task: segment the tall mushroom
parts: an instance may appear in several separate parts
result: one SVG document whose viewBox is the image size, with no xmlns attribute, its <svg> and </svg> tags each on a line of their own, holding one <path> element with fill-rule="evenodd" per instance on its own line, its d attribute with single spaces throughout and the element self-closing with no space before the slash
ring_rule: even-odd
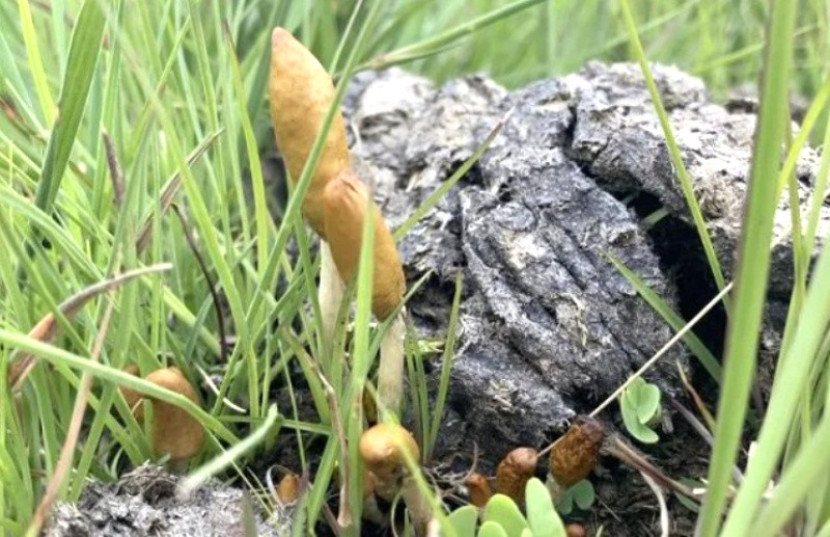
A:
<svg viewBox="0 0 830 537">
<path fill-rule="evenodd" d="M 406 284 L 401 262 L 391 234 L 378 208 L 371 199 L 367 187 L 349 170 L 343 170 L 327 185 L 324 196 L 326 235 L 329 239 L 334 262 L 343 280 L 349 280 L 356 275 L 359 263 L 365 217 L 369 212 L 374 221 L 372 296 L 372 311 L 379 320 L 384 321 L 396 312 L 403 298 Z M 389 327 L 381 343 L 378 377 L 378 399 L 382 406 L 396 414 L 400 411 L 403 388 L 403 348 L 405 329 L 402 314 L 398 314 Z"/>
<path fill-rule="evenodd" d="M 269 83 L 270 108 L 276 140 L 287 170 L 295 186 L 300 177 L 316 137 L 323 125 L 326 114 L 333 101 L 335 90 L 330 76 L 316 58 L 285 29 L 277 27 L 272 34 L 272 52 Z M 324 220 L 323 193 L 328 182 L 339 172 L 350 167 L 350 158 L 344 124 L 341 114 L 336 114 L 329 128 L 321 155 L 304 198 L 303 212 L 309 224 L 321 238 L 321 268 L 319 298 L 325 340 L 331 340 L 344 289 L 343 283 L 337 274 L 326 238 Z"/>
<path fill-rule="evenodd" d="M 321 269 L 319 297 L 325 339 L 331 341 L 344 289 L 344 283 L 355 276 L 360 255 L 364 217 L 368 208 L 375 222 L 372 311 L 381 322 L 397 311 L 405 292 L 405 278 L 394 242 L 377 206 L 373 203 L 368 190 L 352 171 L 343 121 L 340 114 L 336 114 L 327 134 L 324 147 L 304 200 L 303 211 L 309 223 L 321 238 Z M 270 104 L 277 143 L 292 179 L 296 181 L 301 175 L 315 138 L 334 99 L 334 89 L 330 76 L 311 53 L 282 28 L 276 28 L 272 35 L 272 54 L 270 80 Z M 381 343 L 378 390 L 380 404 L 395 415 L 399 412 L 402 398 L 405 326 L 402 313 L 396 317 L 387 330 Z"/>
</svg>

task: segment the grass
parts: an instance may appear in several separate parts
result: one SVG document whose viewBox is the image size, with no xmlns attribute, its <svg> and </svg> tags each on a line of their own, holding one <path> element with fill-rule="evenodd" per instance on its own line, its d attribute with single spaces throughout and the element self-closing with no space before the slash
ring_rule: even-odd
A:
<svg viewBox="0 0 830 537">
<path fill-rule="evenodd" d="M 61 500 L 76 501 L 88 477 L 111 480 L 151 456 L 147 440 L 118 388 L 138 388 L 186 410 L 204 425 L 210 438 L 206 452 L 192 463 L 192 483 L 214 474 L 231 477 L 278 442 L 296 442 L 302 458 L 312 437 L 326 445 L 299 514 L 309 527 L 322 522 L 334 472 L 350 471 L 352 534 L 360 534 L 360 475 L 356 448 L 363 398 L 384 326 L 370 323 L 371 256 L 364 251 L 354 292 L 357 312 L 349 339 L 343 322 L 331 349 L 321 340 L 315 285 L 318 263 L 298 211 L 321 147 L 320 138 L 288 204 L 278 221 L 267 214 L 269 192 L 261 171 L 260 155 L 273 150 L 265 95 L 271 27 L 285 25 L 338 74 L 338 101 L 355 69 L 396 64 L 439 81 L 483 70 L 510 89 L 541 77 L 573 72 L 590 59 L 639 61 L 648 82 L 650 61 L 673 63 L 704 78 L 716 98 L 725 98 L 733 88 L 761 80 L 761 101 L 744 230 L 729 311 L 729 332 L 722 374 L 711 353 L 690 331 L 684 341 L 722 383 L 707 497 L 699 521 L 699 535 L 775 535 L 797 515 L 805 535 L 830 534 L 828 379 L 830 255 L 824 251 L 810 280 L 810 259 L 819 253 L 818 221 L 830 170 L 830 151 L 823 150 L 816 189 L 805 215 L 793 213 L 796 289 L 771 398 L 743 484 L 733 483 L 732 469 L 748 432 L 744 419 L 756 361 L 758 333 L 765 297 L 772 214 L 784 189 L 792 186 L 794 158 L 807 138 L 830 149 L 827 115 L 830 6 L 825 2 L 686 0 L 628 2 L 540 0 L 270 2 L 254 0 L 232 2 L 97 0 L 0 3 L 0 286 L 0 379 L 17 352 L 31 352 L 42 358 L 18 398 L 0 381 L 0 535 L 24 535 L 59 461 L 84 375 L 94 379 L 81 441 L 73 446 L 71 470 L 59 490 Z M 461 285 L 459 278 L 446 342 L 438 401 L 427 402 L 422 360 L 431 347 L 410 334 L 408 353 L 420 437 L 428 454 L 437 437 L 447 393 Z M 122 272 L 168 262 L 175 267 L 167 276 L 149 275 L 94 300 L 70 319 L 56 314 L 61 333 L 53 346 L 26 336 L 35 322 L 75 292 Z M 206 391 L 205 408 L 122 371 L 131 362 L 143 373 L 172 364 L 198 383 L 201 371 L 221 377 L 215 391 Z M 713 274 L 721 288 L 727 284 L 696 202 L 656 86 L 648 85 Z M 275 407 L 273 385 L 290 386 L 295 363 L 304 371 L 320 420 L 302 421 L 294 399 L 288 407 Z M 785 120 L 791 93 L 812 101 L 803 132 L 790 136 Z M 677 332 L 685 322 L 630 271 L 625 276 Z M 125 181 L 123 202 L 116 205 L 102 131 L 110 134 Z M 454 174 L 397 233 L 398 239 L 462 176 Z M 113 314 L 98 363 L 88 359 L 111 306 Z M 202 269 L 173 210 L 181 209 L 209 273 Z M 216 316 L 207 278 L 215 282 L 228 304 Z M 226 360 L 218 335 L 221 321 L 235 337 Z M 761 499 L 770 479 L 781 484 L 766 503 Z M 348 449 L 337 436 L 337 417 L 343 423 Z M 792 136 L 790 159 L 778 151 Z M 300 256 L 289 255 L 288 244 L 295 244 Z M 320 377 L 330 381 L 333 399 Z"/>
</svg>

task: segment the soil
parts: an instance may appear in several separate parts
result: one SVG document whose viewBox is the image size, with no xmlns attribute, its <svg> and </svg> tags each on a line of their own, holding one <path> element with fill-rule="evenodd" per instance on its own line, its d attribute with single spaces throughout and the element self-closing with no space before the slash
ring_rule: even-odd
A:
<svg viewBox="0 0 830 537">
<path fill-rule="evenodd" d="M 573 418 L 591 411 L 674 334 L 609 262 L 609 255 L 623 262 L 688 320 L 717 292 L 675 173 L 654 109 L 636 64 L 589 64 L 578 74 L 541 81 L 510 93 L 481 75 L 460 79 L 440 87 L 398 69 L 358 74 L 343 102 L 355 159 L 391 226 L 396 228 L 469 157 L 497 123 L 507 116 L 504 128 L 483 157 L 399 244 L 409 283 L 430 275 L 407 309 L 421 337 L 444 337 L 457 272 L 464 276 L 459 342 L 454 360 L 447 410 L 432 466 L 444 472 L 464 472 L 477 452 L 479 470 L 490 473 L 507 452 L 519 446 L 544 447 L 565 430 Z M 709 100 L 703 82 L 672 67 L 654 65 L 653 70 L 698 200 L 728 279 L 738 243 L 755 120 L 752 106 L 724 107 Z M 657 500 L 638 474 L 605 457 L 590 478 L 598 493 L 595 508 L 569 516 L 615 537 L 659 535 Z M 762 334 L 757 403 L 763 405 L 784 319 L 792 275 L 788 204 L 782 201 L 776 221 L 768 312 Z M 705 477 L 709 446 L 671 406 L 665 404 L 659 444 L 636 446 L 674 479 Z M 716 384 L 682 345 L 677 345 L 645 377 L 661 386 L 663 397 L 693 408 L 678 380 L 681 368 L 714 409 Z M 118 517 L 137 518 L 130 501 L 112 504 L 99 499 L 124 486 L 93 484 L 78 507 L 60 506 L 55 529 L 81 518 L 105 525 Z M 726 314 L 716 309 L 695 332 L 717 357 L 722 353 Z M 802 207 L 806 204 L 819 158 L 808 147 L 796 167 Z M 673 536 L 692 535 L 695 514 L 668 493 Z M 260 476 L 273 461 L 289 467 L 296 457 L 294 440 L 279 442 L 271 457 L 261 457 L 251 469 Z M 266 159 L 266 171 L 277 194 L 283 179 L 278 159 Z M 151 505 L 155 517 L 174 519 L 184 507 L 172 503 Z M 616 404 L 599 415 L 611 429 L 623 430 Z M 297 373 L 300 413 L 315 419 Z M 819 237 L 826 237 L 830 225 L 830 206 L 823 207 Z M 435 383 L 441 365 L 437 358 L 425 364 Z M 212 485 L 211 490 L 233 495 L 237 506 L 241 492 Z M 319 456 L 311 442 L 307 450 L 312 466 Z M 207 496 L 198 502 L 204 516 L 210 500 Z M 52 532 L 53 537 L 98 534 Z M 215 513 L 233 508 L 224 500 Z M 104 535 L 144 535 L 149 533 L 100 533 Z M 279 195 L 273 209 L 279 215 Z M 285 392 L 275 385 L 278 398 Z"/>
</svg>

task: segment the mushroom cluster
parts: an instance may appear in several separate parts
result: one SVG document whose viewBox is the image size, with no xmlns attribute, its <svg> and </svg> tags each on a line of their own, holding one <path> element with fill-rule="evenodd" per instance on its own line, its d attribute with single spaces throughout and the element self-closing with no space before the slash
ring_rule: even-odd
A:
<svg viewBox="0 0 830 537">
<path fill-rule="evenodd" d="M 319 298 L 325 340 L 331 341 L 346 282 L 355 277 L 362 246 L 362 235 L 365 218 L 372 218 L 374 223 L 372 297 L 372 311 L 381 322 L 396 314 L 381 343 L 378 388 L 378 397 L 381 407 L 395 414 L 399 413 L 403 388 L 403 344 L 405 329 L 401 307 L 406 285 L 401 263 L 393 238 L 377 206 L 372 199 L 369 190 L 352 169 L 344 124 L 341 114 L 336 112 L 326 137 L 320 157 L 311 177 L 303 203 L 303 215 L 321 239 L 321 268 Z M 288 173 L 295 187 L 300 178 L 317 135 L 324 125 L 327 112 L 334 101 L 335 90 L 330 76 L 316 58 L 286 30 L 277 27 L 272 33 L 272 53 L 270 71 L 270 107 L 276 140 Z"/>
</svg>

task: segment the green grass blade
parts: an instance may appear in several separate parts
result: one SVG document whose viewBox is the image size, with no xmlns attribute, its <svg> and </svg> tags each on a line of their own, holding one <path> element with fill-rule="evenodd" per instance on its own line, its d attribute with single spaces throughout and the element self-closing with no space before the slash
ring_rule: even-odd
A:
<svg viewBox="0 0 830 537">
<path fill-rule="evenodd" d="M 464 163 L 429 196 L 393 233 L 393 237 L 396 242 L 401 240 L 452 188 L 472 167 L 483 155 L 500 132 L 509 118 L 510 112 L 509 112 L 490 132 L 482 143 Z"/>
<path fill-rule="evenodd" d="M 36 206 L 47 211 L 54 201 L 69 159 L 86 103 L 101 47 L 101 43 L 106 21 L 98 0 L 86 0 L 78 17 L 72 36 L 67 64 L 58 104 L 58 115 L 50 137 L 36 196 Z"/>
<path fill-rule="evenodd" d="M 448 394 L 450 377 L 458 334 L 458 327 L 461 297 L 463 286 L 463 276 L 460 271 L 456 277 L 455 288 L 447 330 L 447 336 L 443 352 L 441 374 L 432 417 L 431 426 L 425 445 L 425 460 L 429 461 L 441 426 L 446 402 Z"/>
<path fill-rule="evenodd" d="M 517 0 L 507 5 L 497 8 L 486 14 L 416 43 L 398 49 L 382 55 L 371 60 L 360 68 L 381 69 L 432 54 L 436 50 L 441 49 L 457 40 L 469 35 L 489 25 L 493 24 L 533 6 L 540 4 L 546 0 Z"/>
<path fill-rule="evenodd" d="M 277 423 L 280 417 L 276 405 L 272 405 L 268 410 L 264 419 L 251 434 L 193 472 L 179 484 L 177 494 L 187 496 L 201 486 L 208 480 L 226 468 L 232 465 L 246 453 L 265 441 L 266 437 Z"/>
<path fill-rule="evenodd" d="M 801 400 L 814 361 L 819 359 L 817 354 L 830 323 L 830 303 L 827 299 L 830 294 L 830 248 L 825 248 L 816 266 L 814 280 L 811 285 L 791 344 L 778 361 L 782 368 L 777 373 L 768 408 L 757 443 L 757 448 L 747 470 L 745 479 L 738 493 L 724 527 L 724 534 L 743 534 L 750 526 L 768 483 L 774 472 L 789 432 L 793 417 Z"/>
<path fill-rule="evenodd" d="M 39 98 L 41 109 L 47 125 L 52 125 L 55 115 L 55 108 L 45 71 L 31 14 L 29 0 L 17 0 L 22 31 L 26 48 L 29 65 L 34 82 L 35 90 Z"/>
<path fill-rule="evenodd" d="M 623 17 L 635 55 L 643 73 L 647 87 L 661 126 L 665 138 L 671 160 L 677 174 L 680 185 L 700 239 L 709 265 L 718 288 L 721 291 L 727 285 L 705 221 L 695 195 L 691 179 L 686 169 L 679 146 L 674 136 L 669 119 L 643 49 L 631 11 L 628 0 L 619 0 Z M 724 304 L 729 312 L 729 299 L 725 297 Z"/>
<path fill-rule="evenodd" d="M 687 324 L 685 320 L 677 314 L 665 300 L 652 290 L 648 286 L 641 278 L 613 256 L 609 255 L 609 259 L 617 269 L 632 285 L 641 296 L 676 332 L 680 330 Z M 683 337 L 683 341 L 715 380 L 720 381 L 722 371 L 720 365 L 715 357 L 698 337 L 691 330 Z"/>
<path fill-rule="evenodd" d="M 709 486 L 698 523 L 698 534 L 702 537 L 713 537 L 717 534 L 730 480 L 742 433 L 750 389 L 754 376 L 760 329 L 768 281 L 773 218 L 777 204 L 776 198 L 779 157 L 785 133 L 788 105 L 788 86 L 793 44 L 792 38 L 795 25 L 796 3 L 788 0 L 774 0 L 770 17 L 769 42 L 761 88 L 761 99 L 754 146 L 747 203 L 744 214 L 739 260 L 736 272 L 735 306 L 728 330 L 725 358 L 725 368 L 718 408 L 714 447 L 709 468 Z M 735 505 L 730 515 L 736 522 L 753 516 L 755 510 Z M 751 507 L 751 499 L 747 497 L 745 505 Z"/>
</svg>

